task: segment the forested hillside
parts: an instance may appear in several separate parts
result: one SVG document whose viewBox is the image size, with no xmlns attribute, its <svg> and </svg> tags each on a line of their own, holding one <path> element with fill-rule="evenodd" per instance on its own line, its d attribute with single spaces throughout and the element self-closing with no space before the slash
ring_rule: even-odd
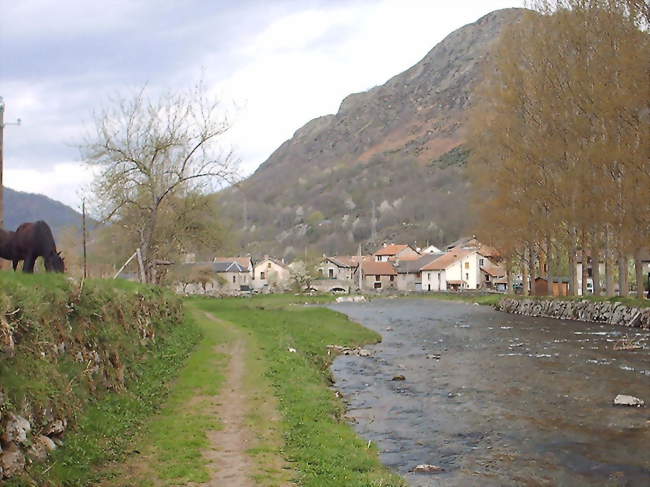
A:
<svg viewBox="0 0 650 487">
<path fill-rule="evenodd" d="M 69 226 L 81 226 L 81 214 L 62 203 L 52 199 L 44 195 L 17 191 L 5 187 L 4 191 L 5 223 L 5 229 L 14 230 L 22 223 L 31 221 L 44 220 L 52 227 L 55 232 Z"/>
<path fill-rule="evenodd" d="M 358 243 L 371 247 L 384 240 L 396 239 L 424 244 L 428 241 L 437 244 L 457 238 L 468 226 L 467 205 L 470 197 L 464 166 L 467 155 L 464 127 L 473 89 L 481 77 L 485 60 L 504 26 L 516 21 L 521 15 L 520 9 L 507 9 L 494 12 L 450 34 L 413 67 L 367 92 L 352 94 L 343 100 L 338 113 L 317 118 L 297 130 L 293 138 L 282 144 L 256 172 L 238 187 L 224 191 L 221 196 L 225 214 L 239 231 L 243 248 L 254 253 L 271 253 L 290 258 L 303 252 L 308 248 L 333 254 L 356 251 Z"/>
</svg>

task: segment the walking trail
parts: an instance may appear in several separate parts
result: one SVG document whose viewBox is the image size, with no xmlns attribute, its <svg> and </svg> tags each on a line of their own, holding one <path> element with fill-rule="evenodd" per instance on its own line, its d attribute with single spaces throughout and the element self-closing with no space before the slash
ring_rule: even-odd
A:
<svg viewBox="0 0 650 487">
<path fill-rule="evenodd" d="M 209 313 L 196 312 L 196 319 L 202 318 L 207 327 L 217 326 L 220 338 L 218 345 L 211 349 L 214 359 L 220 364 L 223 381 L 216 395 L 195 394 L 174 408 L 178 421 L 190 420 L 194 414 L 207 415 L 216 419 L 215 428 L 207 431 L 208 447 L 200 453 L 207 462 L 206 466 L 209 476 L 208 482 L 191 482 L 181 480 L 163 480 L 159 474 L 160 468 L 165 468 L 165 462 L 156 452 L 159 445 L 148 441 L 146 431 L 141 442 L 141 452 L 137 450 L 123 463 L 115 465 L 109 470 L 114 473 L 99 485 L 103 487 L 161 487 L 171 485 L 181 487 L 281 487 L 296 485 L 290 481 L 296 477 L 281 454 L 283 445 L 281 419 L 272 389 L 264 376 L 264 362 L 261 358 L 261 351 L 250 333 Z M 187 455 L 186 451 L 179 451 L 180 456 Z M 156 427 L 156 417 L 150 427 Z M 191 475 L 186 469 L 184 475 Z"/>
<path fill-rule="evenodd" d="M 232 340 L 217 347 L 217 352 L 228 356 L 228 365 L 225 381 L 219 394 L 211 399 L 211 409 L 222 425 L 223 428 L 207 433 L 212 448 L 203 453 L 210 462 L 211 480 L 206 484 L 199 484 L 211 487 L 253 487 L 258 485 L 279 486 L 289 485 L 287 465 L 277 450 L 279 438 L 279 415 L 270 388 L 265 382 L 259 370 L 254 370 L 253 359 L 257 351 L 245 333 L 233 325 L 218 318 L 210 313 L 204 313 L 208 319 L 228 329 L 232 336 Z M 249 451 L 254 448 L 260 453 L 254 459 Z"/>
</svg>

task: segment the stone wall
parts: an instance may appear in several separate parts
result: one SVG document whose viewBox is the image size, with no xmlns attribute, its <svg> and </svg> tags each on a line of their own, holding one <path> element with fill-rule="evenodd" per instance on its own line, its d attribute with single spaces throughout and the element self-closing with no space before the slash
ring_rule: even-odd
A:
<svg viewBox="0 0 650 487">
<path fill-rule="evenodd" d="M 599 302 L 584 300 L 579 301 L 551 299 L 524 299 L 504 298 L 494 307 L 498 310 L 521 315 L 603 323 L 621 326 L 650 329 L 650 307 L 635 307 L 616 302 L 603 301 Z"/>
<path fill-rule="evenodd" d="M 182 301 L 174 295 L 161 289 L 108 281 L 93 280 L 85 283 L 74 282 L 61 276 L 43 275 L 25 275 L 0 272 L 0 481 L 19 475 L 30 463 L 42 461 L 63 442 L 65 432 L 89 403 L 109 393 L 123 390 L 131 380 L 138 380 L 132 366 L 143 358 L 154 345 L 157 338 L 179 323 L 183 316 Z"/>
</svg>

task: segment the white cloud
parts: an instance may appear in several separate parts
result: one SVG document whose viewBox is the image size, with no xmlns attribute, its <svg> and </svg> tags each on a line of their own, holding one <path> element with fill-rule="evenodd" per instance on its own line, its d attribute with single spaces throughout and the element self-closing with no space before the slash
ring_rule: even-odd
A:
<svg viewBox="0 0 650 487">
<path fill-rule="evenodd" d="M 146 80 L 153 91 L 185 88 L 204 73 L 204 77 L 226 101 L 233 101 L 242 107 L 235 117 L 236 125 L 224 141 L 238 148 L 245 174 L 251 172 L 283 142 L 312 118 L 337 111 L 341 100 L 350 93 L 366 90 L 415 64 L 444 36 L 494 9 L 521 5 L 522 0 L 362 0 L 339 2 L 312 0 L 277 2 L 242 0 L 238 2 L 189 0 L 185 2 L 133 1 L 122 0 L 105 3 L 68 0 L 54 3 L 44 0 L 4 4 L 0 25 L 0 46 L 13 57 L 4 66 L 0 91 L 7 103 L 7 121 L 21 116 L 24 126 L 5 131 L 5 184 L 20 190 L 43 193 L 67 203 L 78 204 L 77 190 L 90 179 L 90 172 L 81 170 L 74 144 L 80 142 L 92 111 L 104 104 L 107 96 L 119 91 L 127 94 Z"/>
<path fill-rule="evenodd" d="M 5 171 L 4 176 L 5 184 L 15 190 L 43 194 L 62 202 L 76 209 L 80 209 L 82 196 L 82 188 L 92 181 L 92 172 L 80 163 L 67 162 L 55 164 L 52 168 L 46 170 L 26 169 L 9 169 Z"/>
</svg>

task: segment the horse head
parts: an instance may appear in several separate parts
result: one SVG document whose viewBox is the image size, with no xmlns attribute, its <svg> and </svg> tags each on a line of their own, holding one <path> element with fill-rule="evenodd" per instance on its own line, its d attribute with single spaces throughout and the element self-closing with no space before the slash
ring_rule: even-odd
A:
<svg viewBox="0 0 650 487">
<path fill-rule="evenodd" d="M 45 265 L 47 270 L 61 273 L 65 272 L 65 266 L 64 259 L 61 255 L 61 252 L 57 252 L 53 251 L 49 255 L 45 260 Z"/>
</svg>

